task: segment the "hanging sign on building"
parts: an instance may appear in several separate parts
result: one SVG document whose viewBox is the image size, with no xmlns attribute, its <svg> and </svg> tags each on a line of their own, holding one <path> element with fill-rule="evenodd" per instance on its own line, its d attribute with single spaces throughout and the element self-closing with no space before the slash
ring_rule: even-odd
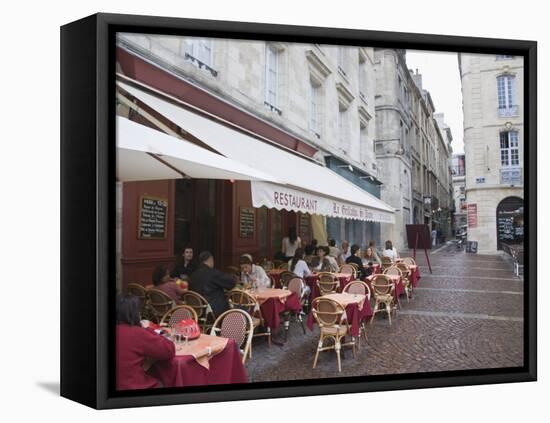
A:
<svg viewBox="0 0 550 423">
<path fill-rule="evenodd" d="M 255 209 L 250 207 L 240 207 L 239 212 L 239 236 L 242 238 L 251 238 L 254 236 L 255 228 Z"/>
<path fill-rule="evenodd" d="M 468 204 L 467 207 L 467 211 L 468 227 L 472 228 L 477 227 L 477 204 Z"/>
<path fill-rule="evenodd" d="M 168 210 L 168 203 L 167 199 L 145 196 L 140 197 L 140 207 L 138 225 L 138 239 L 162 239 L 166 238 L 166 234 Z"/>
</svg>

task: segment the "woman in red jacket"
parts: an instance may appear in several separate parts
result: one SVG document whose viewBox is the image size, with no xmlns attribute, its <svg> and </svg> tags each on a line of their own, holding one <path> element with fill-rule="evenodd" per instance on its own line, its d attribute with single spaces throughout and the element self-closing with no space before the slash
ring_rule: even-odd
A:
<svg viewBox="0 0 550 423">
<path fill-rule="evenodd" d="M 127 390 L 156 388 L 161 386 L 159 381 L 145 372 L 144 367 L 145 358 L 156 360 L 171 360 L 175 355 L 175 347 L 173 342 L 156 333 L 152 330 L 143 328 L 140 322 L 139 310 L 140 302 L 139 298 L 131 295 L 122 295 L 117 298 L 116 352 L 116 382 L 117 390 Z"/>
</svg>

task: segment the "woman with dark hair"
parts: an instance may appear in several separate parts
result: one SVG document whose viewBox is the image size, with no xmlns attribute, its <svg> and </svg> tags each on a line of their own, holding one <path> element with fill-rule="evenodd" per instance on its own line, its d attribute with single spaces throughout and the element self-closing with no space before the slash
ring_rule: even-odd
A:
<svg viewBox="0 0 550 423">
<path fill-rule="evenodd" d="M 293 258 L 295 253 L 297 249 L 301 247 L 301 240 L 297 233 L 295 225 L 289 228 L 288 236 L 284 237 L 282 241 L 282 245 L 281 250 L 282 254 L 285 256 L 285 260 L 289 260 Z"/>
<path fill-rule="evenodd" d="M 319 263 L 314 269 L 319 271 L 328 272 L 338 272 L 339 268 L 335 258 L 329 255 L 329 246 L 320 246 L 317 250 L 317 254 L 319 258 Z"/>
<path fill-rule="evenodd" d="M 383 250 L 382 255 L 383 256 L 389 257 L 394 263 L 397 258 L 399 258 L 399 255 L 396 249 L 390 240 L 387 240 L 385 244 L 385 250 Z"/>
<path fill-rule="evenodd" d="M 146 389 L 160 387 L 160 382 L 145 372 L 143 365 L 146 358 L 158 360 L 171 360 L 175 355 L 175 348 L 174 343 L 151 330 L 141 327 L 139 314 L 140 302 L 138 297 L 130 295 L 121 295 L 117 296 L 116 313 L 116 390 Z"/>
<path fill-rule="evenodd" d="M 181 255 L 177 259 L 176 263 L 171 273 L 171 278 L 178 278 L 184 281 L 188 281 L 191 275 L 196 269 L 196 264 L 194 259 L 194 255 L 193 248 L 187 245 L 182 251 Z"/>
<path fill-rule="evenodd" d="M 167 266 L 163 265 L 159 265 L 154 269 L 152 277 L 153 281 L 154 288 L 162 291 L 172 298 L 178 305 L 180 302 L 181 295 L 186 292 L 187 283 L 183 281 L 185 289 L 179 286 L 170 276 Z"/>
<path fill-rule="evenodd" d="M 271 280 L 262 267 L 254 264 L 252 260 L 251 255 L 247 254 L 243 254 L 240 258 L 239 263 L 241 271 L 241 281 L 244 286 L 250 286 L 262 289 L 265 288 L 269 288 L 271 284 Z"/>
<path fill-rule="evenodd" d="M 295 252 L 294 256 L 289 262 L 289 270 L 304 280 L 306 277 L 311 275 L 312 273 L 304 259 L 305 253 L 302 248 L 298 248 Z M 304 283 L 303 288 L 304 296 L 308 297 L 311 291 L 308 285 Z"/>
<path fill-rule="evenodd" d="M 358 273 L 357 278 L 361 280 L 370 274 L 364 267 L 361 259 L 359 256 L 360 247 L 356 244 L 353 244 L 350 249 L 351 254 L 346 260 L 346 264 L 352 263 L 356 264 L 358 268 Z"/>
</svg>

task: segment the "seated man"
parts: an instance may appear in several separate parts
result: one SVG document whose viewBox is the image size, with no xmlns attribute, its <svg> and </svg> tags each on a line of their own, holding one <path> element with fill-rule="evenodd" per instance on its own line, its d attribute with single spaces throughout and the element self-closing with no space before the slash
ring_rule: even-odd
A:
<svg viewBox="0 0 550 423">
<path fill-rule="evenodd" d="M 263 268 L 254 264 L 253 263 L 250 255 L 246 254 L 241 256 L 239 262 L 241 270 L 241 282 L 245 287 L 250 286 L 256 288 L 269 288 L 271 284 L 271 280 L 270 279 Z"/>
<path fill-rule="evenodd" d="M 209 303 L 216 317 L 230 308 L 225 294 L 225 290 L 229 290 L 235 287 L 236 281 L 234 277 L 224 273 L 214 268 L 214 259 L 212 254 L 207 251 L 202 251 L 199 256 L 199 268 L 192 274 L 189 289 L 198 293 L 205 297 Z"/>
</svg>

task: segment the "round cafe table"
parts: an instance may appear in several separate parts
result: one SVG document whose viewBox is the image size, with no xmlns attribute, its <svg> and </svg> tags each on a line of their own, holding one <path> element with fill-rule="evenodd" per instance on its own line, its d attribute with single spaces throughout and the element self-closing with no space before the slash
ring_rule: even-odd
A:
<svg viewBox="0 0 550 423">
<path fill-rule="evenodd" d="M 295 293 L 288 290 L 268 288 L 266 289 L 248 292 L 257 300 L 260 305 L 260 309 L 266 326 L 272 329 L 272 331 L 276 331 L 279 329 L 281 320 L 280 318 L 280 314 L 286 311 L 291 311 L 298 313 L 303 309 L 299 299 Z"/>
</svg>

